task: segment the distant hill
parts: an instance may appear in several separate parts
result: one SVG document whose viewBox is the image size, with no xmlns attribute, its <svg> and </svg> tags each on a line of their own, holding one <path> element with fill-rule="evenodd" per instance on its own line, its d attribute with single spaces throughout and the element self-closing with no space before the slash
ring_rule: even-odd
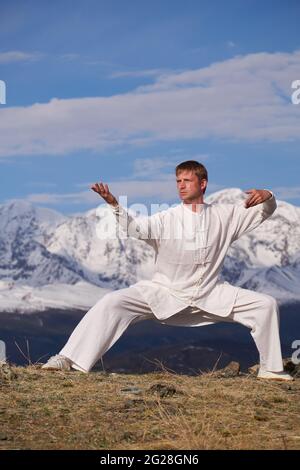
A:
<svg viewBox="0 0 300 470">
<path fill-rule="evenodd" d="M 129 373 L 143 373 L 156 371 L 164 367 L 178 373 L 194 375 L 202 371 L 223 367 L 233 360 L 240 362 L 243 371 L 258 361 L 258 353 L 249 329 L 236 323 L 221 323 L 197 328 L 175 327 L 168 325 L 163 325 L 156 321 L 147 320 L 131 325 L 124 334 L 103 357 L 96 367 L 101 370 Z M 49 356 L 57 353 L 63 346 L 71 333 L 84 314 L 81 310 L 74 311 L 58 310 L 53 309 L 30 315 L 24 315 L 10 312 L 0 314 L 0 338 L 6 342 L 7 356 L 13 363 L 22 365 L 39 361 L 46 362 Z M 289 357 L 293 354 L 292 343 L 298 336 L 300 329 L 300 303 L 280 306 L 281 317 L 280 328 L 282 348 L 285 357 Z"/>
</svg>

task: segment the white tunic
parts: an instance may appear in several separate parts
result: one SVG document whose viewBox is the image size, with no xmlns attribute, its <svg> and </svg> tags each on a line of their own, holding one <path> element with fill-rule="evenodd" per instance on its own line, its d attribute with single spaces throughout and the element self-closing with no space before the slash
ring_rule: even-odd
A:
<svg viewBox="0 0 300 470">
<path fill-rule="evenodd" d="M 274 195 L 270 190 L 272 197 L 266 201 L 253 207 L 245 208 L 243 202 L 236 204 L 229 204 L 217 203 L 212 204 L 202 203 L 200 212 L 193 212 L 186 204 L 182 203 L 148 217 L 134 217 L 130 214 L 120 205 L 115 208 L 110 206 L 118 222 L 128 235 L 143 240 L 155 249 L 155 270 L 151 280 L 142 280 L 132 285 L 138 289 L 145 299 L 156 317 L 161 320 L 168 318 L 189 306 L 193 306 L 215 315 L 226 317 L 231 313 L 239 287 L 230 285 L 227 281 L 221 283 L 219 276 L 226 254 L 231 243 L 252 230 L 273 214 L 277 206 Z"/>
</svg>

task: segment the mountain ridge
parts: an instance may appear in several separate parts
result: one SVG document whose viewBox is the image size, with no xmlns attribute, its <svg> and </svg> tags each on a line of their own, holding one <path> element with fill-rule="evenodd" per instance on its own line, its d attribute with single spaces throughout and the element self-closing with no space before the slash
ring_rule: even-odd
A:
<svg viewBox="0 0 300 470">
<path fill-rule="evenodd" d="M 0 311 L 10 311 L 28 313 L 54 307 L 87 309 L 108 291 L 127 287 L 142 279 L 151 279 L 154 266 L 154 250 L 142 241 L 131 238 L 100 239 L 98 235 L 106 223 L 110 228 L 116 225 L 115 219 L 109 208 L 104 205 L 73 216 L 66 216 L 47 208 L 38 207 L 29 202 L 21 200 L 13 200 L 0 206 Z M 299 283 L 300 275 L 300 208 L 286 202 L 277 200 L 277 208 L 274 214 L 257 228 L 233 243 L 229 249 L 219 279 L 241 287 L 268 293 L 276 298 L 279 303 L 300 301 Z M 228 188 L 209 195 L 205 201 L 209 204 L 239 204 L 248 197 L 240 188 Z"/>
</svg>

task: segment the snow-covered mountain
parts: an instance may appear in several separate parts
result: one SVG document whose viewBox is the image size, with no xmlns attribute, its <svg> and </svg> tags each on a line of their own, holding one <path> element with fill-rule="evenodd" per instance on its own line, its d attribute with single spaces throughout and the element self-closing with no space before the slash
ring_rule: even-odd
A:
<svg viewBox="0 0 300 470">
<path fill-rule="evenodd" d="M 154 252 L 151 247 L 142 241 L 131 238 L 124 239 L 119 237 L 104 239 L 99 236 L 104 227 L 116 227 L 114 216 L 106 205 L 102 205 L 85 213 L 67 217 L 49 209 L 37 207 L 30 203 L 19 200 L 15 200 L 0 206 L 0 312 L 16 311 L 20 313 L 29 313 L 45 310 L 52 307 L 88 309 L 108 291 L 128 286 L 141 279 L 148 279 L 152 277 Z M 276 297 L 279 302 L 300 301 L 299 279 L 300 280 L 300 208 L 283 201 L 277 201 L 278 207 L 274 214 L 256 229 L 232 244 L 225 261 L 221 277 L 231 283 L 243 287 L 267 293 Z M 205 199 L 207 203 L 237 203 L 248 196 L 237 188 L 231 188 L 214 193 Z"/>
</svg>

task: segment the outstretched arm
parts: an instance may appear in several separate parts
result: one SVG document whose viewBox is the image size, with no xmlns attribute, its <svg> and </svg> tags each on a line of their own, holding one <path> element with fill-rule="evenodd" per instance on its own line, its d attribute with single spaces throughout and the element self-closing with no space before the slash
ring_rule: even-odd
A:
<svg viewBox="0 0 300 470">
<path fill-rule="evenodd" d="M 99 194 L 110 206 L 120 226 L 124 229 L 128 236 L 143 240 L 149 244 L 154 248 L 156 248 L 161 232 L 161 222 L 160 213 L 157 213 L 149 217 L 144 217 L 136 218 L 131 215 L 120 205 L 115 197 L 110 191 L 107 184 L 100 183 L 96 183 L 90 188 Z"/>
<path fill-rule="evenodd" d="M 247 200 L 239 204 L 233 206 L 233 210 L 231 223 L 232 235 L 232 242 L 238 239 L 244 234 L 253 230 L 273 214 L 277 206 L 274 195 L 271 191 L 264 189 L 261 190 L 257 189 L 251 189 L 244 192 L 249 194 Z"/>
</svg>

